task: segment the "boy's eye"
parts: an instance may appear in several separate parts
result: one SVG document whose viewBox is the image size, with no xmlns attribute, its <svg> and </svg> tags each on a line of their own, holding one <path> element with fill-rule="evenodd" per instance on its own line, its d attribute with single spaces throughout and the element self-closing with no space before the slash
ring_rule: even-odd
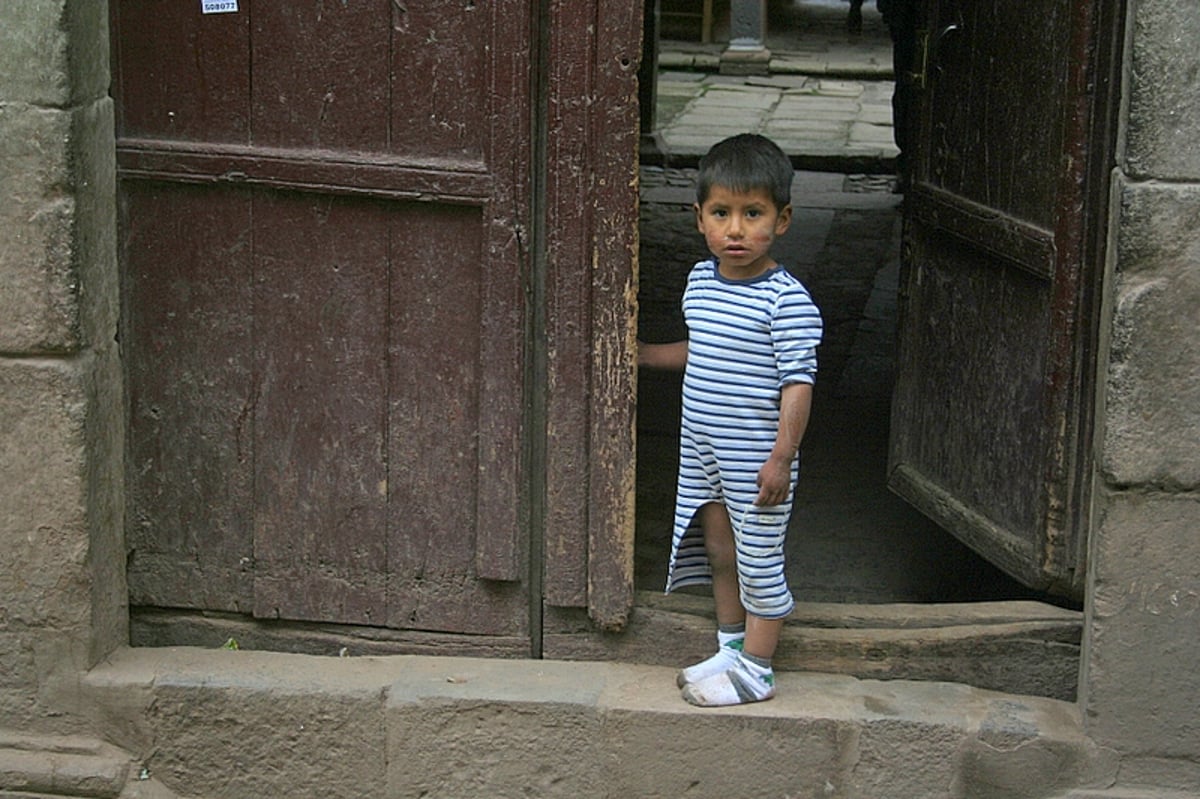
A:
<svg viewBox="0 0 1200 799">
<path fill-rule="evenodd" d="M 747 209 L 746 216 L 750 218 L 757 218 L 762 215 L 762 211 L 758 209 Z"/>
</svg>

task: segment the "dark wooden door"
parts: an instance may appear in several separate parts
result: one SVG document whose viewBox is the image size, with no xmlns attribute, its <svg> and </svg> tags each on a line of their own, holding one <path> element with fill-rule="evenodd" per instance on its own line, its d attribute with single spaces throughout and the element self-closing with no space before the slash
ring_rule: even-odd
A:
<svg viewBox="0 0 1200 799">
<path fill-rule="evenodd" d="M 533 12 L 527 0 L 441 2 L 250 0 L 221 4 L 229 13 L 203 13 L 203 3 L 117 0 L 111 4 L 118 153 L 123 300 L 122 345 L 126 362 L 130 428 L 127 467 L 128 579 L 134 605 L 225 611 L 260 617 L 502 636 L 524 652 L 530 637 L 529 492 L 525 465 L 532 185 Z"/>
<path fill-rule="evenodd" d="M 1102 270 L 1107 173 L 1111 165 L 1112 74 L 1119 22 L 1116 5 L 1093 0 L 1040 0 L 1032 2 L 930 0 L 920 5 L 921 36 L 928 57 L 918 56 L 915 97 L 919 123 L 911 143 L 914 173 L 906 204 L 906 267 L 901 289 L 901 333 L 889 469 L 892 488 L 989 559 L 1031 587 L 1078 599 L 1083 587 L 1096 314 Z"/>
</svg>

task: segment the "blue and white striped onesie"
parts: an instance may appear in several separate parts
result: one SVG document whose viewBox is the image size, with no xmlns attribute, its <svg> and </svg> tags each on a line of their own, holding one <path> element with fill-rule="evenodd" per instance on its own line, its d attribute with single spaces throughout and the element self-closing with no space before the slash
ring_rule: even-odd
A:
<svg viewBox="0 0 1200 799">
<path fill-rule="evenodd" d="M 748 281 L 731 281 L 719 275 L 715 260 L 698 262 L 690 272 L 683 298 L 683 311 L 689 334 L 687 363 L 684 376 L 680 455 L 672 547 L 666 592 L 688 585 L 711 583 L 711 574 L 697 513 L 704 504 L 715 501 L 725 504 L 731 520 L 737 549 L 737 569 L 743 607 L 760 618 L 782 618 L 792 611 L 794 602 L 784 575 L 784 543 L 795 491 L 779 506 L 755 507 L 757 473 L 770 455 L 778 433 L 781 389 L 789 383 L 814 383 L 816 371 L 816 348 L 822 337 L 822 319 L 803 284 L 780 266 Z M 792 463 L 792 486 L 799 475 L 799 456 Z"/>
</svg>

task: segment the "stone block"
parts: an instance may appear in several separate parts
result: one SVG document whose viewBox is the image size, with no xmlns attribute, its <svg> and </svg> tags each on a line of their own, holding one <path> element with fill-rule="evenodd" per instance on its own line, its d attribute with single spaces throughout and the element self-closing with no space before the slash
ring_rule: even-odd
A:
<svg viewBox="0 0 1200 799">
<path fill-rule="evenodd" d="M 1197 789 L 1200 785 L 1200 764 L 1195 761 L 1194 757 L 1151 757 L 1133 756 L 1122 759 L 1120 774 L 1122 784 L 1133 786 L 1142 786 L 1147 790 L 1146 799 L 1196 799 Z M 1141 799 L 1137 794 L 1133 794 L 1134 799 Z M 1148 791 L 1149 787 L 1153 785 L 1153 792 Z M 1127 799 L 1118 795 L 1115 799 Z"/>
<path fill-rule="evenodd" d="M 813 55 L 789 55 L 772 56 L 770 63 L 770 70 L 772 74 L 798 74 L 808 76 L 825 74 L 828 70 L 825 60 Z"/>
<path fill-rule="evenodd" d="M 1169 0 L 1144 0 L 1132 8 L 1134 34 L 1132 47 L 1126 156 L 1128 172 L 1137 176 L 1176 180 L 1200 180 L 1200 148 L 1195 147 L 1195 131 L 1200 128 L 1200 103 L 1195 102 L 1200 90 L 1200 49 L 1195 45 L 1200 39 L 1200 5 Z"/>
<path fill-rule="evenodd" d="M 892 146 L 894 139 L 893 128 L 889 125 L 882 125 L 863 122 L 856 122 L 851 125 L 850 132 L 850 141 L 856 143 L 867 143 L 887 147 Z"/>
<path fill-rule="evenodd" d="M 816 118 L 802 119 L 780 119 L 776 117 L 767 122 L 763 128 L 764 135 L 774 138 L 809 139 L 819 141 L 843 141 L 847 138 L 849 125 L 843 120 L 821 119 Z"/>
<path fill-rule="evenodd" d="M 817 83 L 816 92 L 819 96 L 828 97 L 851 98 L 858 98 L 863 94 L 864 88 L 862 82 L 827 79 L 823 79 Z"/>
<path fill-rule="evenodd" d="M 1196 487 L 1200 482 L 1200 338 L 1195 334 L 1200 327 L 1200 240 L 1200 186 L 1154 183 L 1125 185 L 1121 192 L 1121 216 L 1117 247 L 1119 267 L 1114 280 L 1113 323 L 1107 382 L 1107 400 L 1102 467 L 1110 482 L 1121 484 L 1147 484 Z"/>
<path fill-rule="evenodd" d="M 78 723 L 78 719 L 70 716 L 79 709 L 77 685 L 80 672 L 86 667 L 80 640 L 84 637 L 78 627 L 66 632 L 49 625 L 34 629 L 20 623 L 6 623 L 0 633 L 0 723 L 28 731 L 66 729 Z"/>
<path fill-rule="evenodd" d="M 770 73 L 771 52 L 765 48 L 740 48 L 732 46 L 721 52 L 719 72 L 723 75 L 765 75 Z"/>
<path fill-rule="evenodd" d="M 0 104 L 0 184 L 6 188 L 0 196 L 0 227 L 6 231 L 6 244 L 0 251 L 0 282 L 6 289 L 0 293 L 0 351 L 17 352 L 65 351 L 77 346 L 77 281 L 74 271 L 74 226 L 76 209 L 68 170 L 72 115 L 68 112 L 40 109 L 21 104 Z"/>
<path fill-rule="evenodd" d="M 79 282 L 79 322 L 81 345 L 97 349 L 111 348 L 115 340 L 119 314 L 119 293 L 117 260 L 116 181 L 114 110 L 111 98 L 105 97 L 78 107 L 72 112 L 71 145 L 72 182 L 76 208 L 73 247 L 75 253 L 73 271 Z"/>
<path fill-rule="evenodd" d="M 119 797 L 128 777 L 129 763 L 118 755 L 96 755 L 73 743 L 59 751 L 31 748 L 24 745 L 8 748 L 0 747 L 0 792 L 0 796 L 15 796 L 50 795 L 112 799 Z M 20 791 L 20 795 L 7 793 L 6 789 Z"/>
<path fill-rule="evenodd" d="M 36 693 L 37 679 L 36 662 L 32 646 L 27 633 L 10 632 L 6 613 L 0 610 L 0 692 L 24 693 L 28 698 Z"/>
<path fill-rule="evenodd" d="M 1043 729 L 1063 730 L 1073 725 L 1075 709 L 1065 704 L 1057 708 L 1059 720 L 1038 719 L 1038 715 L 1046 712 L 1045 708 L 1033 709 L 1019 697 L 994 702 L 988 709 L 988 714 L 981 722 L 976 736 L 963 747 L 961 765 L 954 795 L 1013 799 L 1048 796 L 1051 791 L 1071 789 L 1085 779 L 1093 779 L 1096 768 L 1093 750 L 1081 734 L 1070 736 L 1043 735 Z"/>
<path fill-rule="evenodd" d="M 38 106 L 63 108 L 75 103 L 85 103 L 107 95 L 110 79 L 107 4 L 93 0 L 11 0 L 3 5 L 4 24 L 0 29 L 0 102 L 26 103 Z"/>
<path fill-rule="evenodd" d="M 750 111 L 765 112 L 771 109 L 778 100 L 781 91 L 777 89 L 762 89 L 739 86 L 714 86 L 706 90 L 702 98 L 703 108 L 721 114 L 726 114 L 730 112 Z"/>
<path fill-rule="evenodd" d="M 836 719 L 815 717 L 760 716 L 741 726 L 719 712 L 695 714 L 682 707 L 677 712 L 645 713 L 627 707 L 611 714 L 606 729 L 607 751 L 621 767 L 613 769 L 610 797 L 759 796 L 767 797 L 849 795 L 837 790 L 845 776 L 837 766 L 848 761 L 843 756 L 855 728 Z M 734 737 L 741 752 L 755 752 L 753 757 L 723 757 Z M 675 735 L 662 736 L 663 729 L 676 729 Z"/>
<path fill-rule="evenodd" d="M 597 705 L 606 667 L 594 664 L 488 662 L 449 659 L 412 662 L 404 677 L 391 688 L 388 704 L 388 796 L 463 797 L 647 795 L 639 793 L 612 793 L 612 759 L 606 756 L 603 734 L 608 728 Z"/>
<path fill-rule="evenodd" d="M 58 629 L 76 629 L 87 624 L 90 608 L 86 506 L 85 384 L 75 364 L 53 361 L 0 361 L 0 473 L 0 582 L 0 595 L 4 600 L 6 627 L 52 626 Z"/>
<path fill-rule="evenodd" d="M 889 135 L 891 135 L 891 128 L 893 124 L 893 114 L 891 106 L 887 104 L 863 105 L 858 117 L 858 122 L 865 123 L 875 126 L 884 126 L 888 128 Z"/>
<path fill-rule="evenodd" d="M 382 695 L 379 684 L 358 679 L 368 659 L 333 658 L 311 659 L 241 651 L 195 651 L 186 667 L 154 677 L 154 703 L 141 714 L 142 738 L 155 742 L 153 751 L 140 752 L 150 773 L 167 785 L 183 786 L 209 797 L 256 797 L 260 799 L 306 795 L 352 799 L 381 799 L 387 760 Z M 410 732 L 415 738 L 428 733 L 416 728 Z"/>
<path fill-rule="evenodd" d="M 1099 492 L 1099 524 L 1093 529 L 1090 561 L 1093 601 L 1087 622 L 1090 643 L 1082 691 L 1090 736 L 1100 744 L 1121 752 L 1124 761 L 1132 757 L 1192 760 L 1200 748 L 1200 672 L 1194 667 L 1200 658 L 1200 568 L 1200 502 L 1193 493 L 1173 494 L 1130 492 Z"/>
<path fill-rule="evenodd" d="M 885 717 L 870 721 L 855 737 L 853 744 L 853 766 L 847 778 L 847 795 L 889 797 L 937 797 L 945 792 L 947 782 L 956 769 L 961 738 L 953 729 L 910 719 Z M 896 769 L 898 763 L 908 763 L 908 768 Z"/>
<path fill-rule="evenodd" d="M 7 246 L 0 251 L 0 278 L 6 289 L 0 296 L 0 351 L 30 353 L 71 351 L 83 345 L 109 346 L 115 337 L 118 312 L 115 203 L 115 166 L 112 100 L 104 98 L 68 111 L 40 109 L 25 105 L 0 106 L 0 184 L 10 189 L 0 199 L 0 224 L 8 232 Z"/>
<path fill-rule="evenodd" d="M 1154 781 L 1140 786 L 1131 786 L 1107 788 L 1085 788 L 1068 792 L 1055 799 L 1195 799 L 1195 790 L 1190 787 L 1185 790 L 1178 791 L 1171 789 L 1154 787 Z"/>
<path fill-rule="evenodd" d="M 856 116 L 860 107 L 858 101 L 852 98 L 840 97 L 818 96 L 816 91 L 797 90 L 784 94 L 778 106 L 773 113 L 777 118 L 805 118 L 812 113 L 832 113 L 843 119 L 850 119 Z"/>
<path fill-rule="evenodd" d="M 86 105 L 96 100 L 107 98 L 111 81 L 108 9 L 112 2 L 97 2 L 93 0 L 56 0 L 49 5 L 66 5 L 62 23 L 70 43 L 70 56 L 69 63 L 71 95 L 74 103 Z"/>
<path fill-rule="evenodd" d="M 91 583 L 91 613 L 88 664 L 93 664 L 114 648 L 129 641 L 129 595 L 125 572 L 126 558 L 124 527 L 124 486 L 125 402 L 120 359 L 115 342 L 88 359 L 90 366 L 88 385 L 90 409 L 87 416 L 85 434 L 88 444 L 87 487 L 88 566 Z"/>
<path fill-rule="evenodd" d="M 68 104 L 71 90 L 68 57 L 68 37 L 62 23 L 68 0 L 21 0 L 17 2 L 5 2 L 3 8 L 4 23 L 0 28 L 0 106 L 5 102 L 62 107 Z M 103 6 L 103 3 L 87 3 L 94 6 Z"/>
</svg>

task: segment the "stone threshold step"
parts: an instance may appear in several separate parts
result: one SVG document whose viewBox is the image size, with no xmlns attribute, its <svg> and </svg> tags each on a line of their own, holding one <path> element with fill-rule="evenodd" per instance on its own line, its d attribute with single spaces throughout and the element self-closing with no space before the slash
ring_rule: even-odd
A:
<svg viewBox="0 0 1200 799">
<path fill-rule="evenodd" d="M 777 698 L 754 705 L 709 709 L 691 707 L 679 698 L 671 668 L 626 664 L 408 656 L 342 658 L 186 647 L 120 650 L 84 677 L 83 694 L 128 751 L 143 754 L 147 768 L 182 795 L 271 799 L 302 785 L 309 796 L 369 798 L 390 796 L 707 797 L 744 795 L 748 785 L 759 796 L 835 795 L 847 799 L 887 796 L 970 796 L 1041 797 L 1108 778 L 1105 754 L 1084 736 L 1078 708 L 1072 703 L 997 693 L 949 683 L 860 680 L 849 676 L 811 673 L 779 674 Z"/>
<path fill-rule="evenodd" d="M 773 662 L 777 671 L 837 673 L 864 679 L 895 679 L 957 682 L 981 688 L 1074 701 L 1077 691 L 1083 622 L 1082 613 L 1039 602 L 1017 601 L 944 604 L 876 604 L 800 603 L 787 621 Z M 708 596 L 639 591 L 628 629 L 619 636 L 546 634 L 544 646 L 547 656 L 564 659 L 609 660 L 676 666 L 711 655 L 715 621 Z"/>
</svg>

